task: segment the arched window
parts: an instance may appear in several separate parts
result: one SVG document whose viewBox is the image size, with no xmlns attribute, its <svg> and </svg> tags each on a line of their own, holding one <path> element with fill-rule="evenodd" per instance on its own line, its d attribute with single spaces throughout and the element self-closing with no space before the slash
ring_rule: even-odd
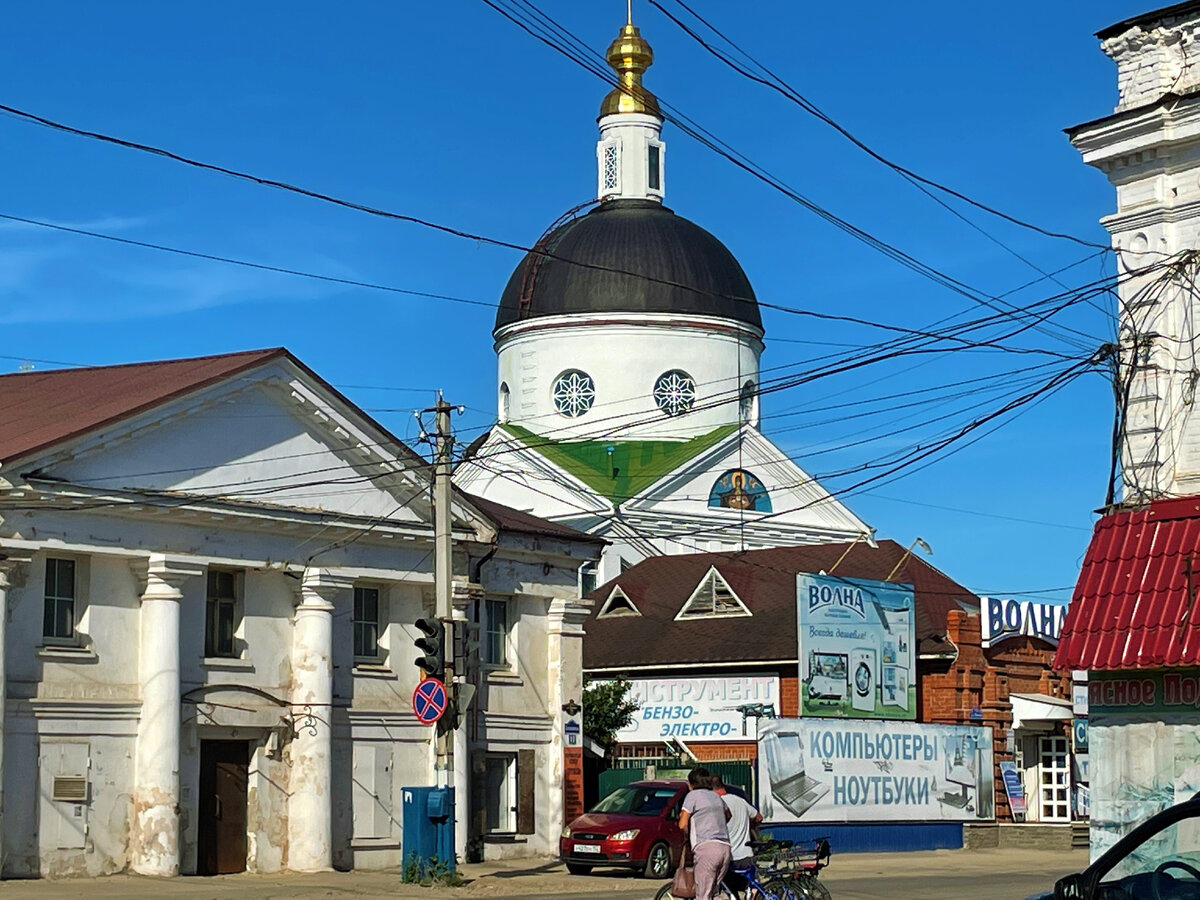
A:
<svg viewBox="0 0 1200 900">
<path fill-rule="evenodd" d="M 752 425 L 757 425 L 757 388 L 754 380 L 747 380 L 742 387 L 740 394 L 740 413 L 742 422 Z"/>
<path fill-rule="evenodd" d="M 768 492 L 760 480 L 748 471 L 741 469 L 733 469 L 722 475 L 714 484 L 711 490 L 708 504 L 709 508 L 722 508 L 768 512 L 772 512 L 772 506 Z"/>
<path fill-rule="evenodd" d="M 510 391 L 507 383 L 502 382 L 499 389 L 498 416 L 500 422 L 505 423 L 509 421 L 510 415 Z"/>
</svg>

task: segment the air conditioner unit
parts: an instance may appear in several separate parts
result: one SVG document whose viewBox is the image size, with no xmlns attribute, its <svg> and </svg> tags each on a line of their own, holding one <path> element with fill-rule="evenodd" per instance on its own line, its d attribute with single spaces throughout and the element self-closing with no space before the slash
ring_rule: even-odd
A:
<svg viewBox="0 0 1200 900">
<path fill-rule="evenodd" d="M 86 776 L 54 776 L 52 787 L 52 800 L 57 801 L 75 803 L 82 803 L 87 801 L 88 791 L 88 781 Z"/>
</svg>

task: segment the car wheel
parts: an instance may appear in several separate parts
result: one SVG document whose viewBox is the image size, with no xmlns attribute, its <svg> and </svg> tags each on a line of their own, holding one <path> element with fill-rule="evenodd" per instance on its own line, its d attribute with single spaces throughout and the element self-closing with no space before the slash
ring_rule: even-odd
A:
<svg viewBox="0 0 1200 900">
<path fill-rule="evenodd" d="M 590 873 L 593 867 L 589 865 L 568 862 L 566 865 L 568 872 L 573 875 L 586 875 Z"/>
<path fill-rule="evenodd" d="M 661 842 L 657 842 L 650 848 L 643 874 L 646 878 L 661 879 L 669 876 L 671 869 L 671 856 L 668 844 Z"/>
</svg>

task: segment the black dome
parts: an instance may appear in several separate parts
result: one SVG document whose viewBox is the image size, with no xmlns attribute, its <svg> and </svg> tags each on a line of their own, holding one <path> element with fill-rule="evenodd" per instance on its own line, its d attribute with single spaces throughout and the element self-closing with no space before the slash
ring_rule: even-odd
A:
<svg viewBox="0 0 1200 900">
<path fill-rule="evenodd" d="M 496 319 L 496 329 L 524 319 L 562 314 L 608 312 L 692 313 L 736 320 L 761 328 L 761 317 L 753 289 L 737 260 L 719 240 L 705 230 L 654 201 L 625 199 L 604 202 L 585 216 L 569 221 L 548 235 L 544 248 L 557 259 L 528 254 L 511 276 L 502 297 Z"/>
</svg>

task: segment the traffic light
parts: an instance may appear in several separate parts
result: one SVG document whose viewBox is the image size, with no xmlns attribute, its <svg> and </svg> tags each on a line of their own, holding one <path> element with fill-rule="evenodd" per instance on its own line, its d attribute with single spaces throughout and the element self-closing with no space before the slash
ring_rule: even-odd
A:
<svg viewBox="0 0 1200 900">
<path fill-rule="evenodd" d="M 444 627 L 439 620 L 431 618 L 418 618 L 414 624 L 423 636 L 416 639 L 414 644 L 423 654 L 414 661 L 425 673 L 427 677 L 433 677 L 440 680 L 444 678 L 445 666 Z"/>
</svg>

